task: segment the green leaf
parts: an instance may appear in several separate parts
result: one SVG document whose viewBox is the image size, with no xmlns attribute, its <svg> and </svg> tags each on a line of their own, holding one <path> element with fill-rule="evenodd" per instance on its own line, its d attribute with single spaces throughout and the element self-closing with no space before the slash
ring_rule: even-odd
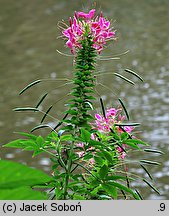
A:
<svg viewBox="0 0 169 216">
<path fill-rule="evenodd" d="M 120 136 L 121 136 L 121 140 L 125 140 L 124 141 L 128 139 L 129 138 L 129 134 L 127 132 L 123 132 Z"/>
<path fill-rule="evenodd" d="M 133 85 L 135 85 L 135 83 L 122 75 L 117 73 L 114 73 L 114 75 L 124 80 Z"/>
<path fill-rule="evenodd" d="M 106 193 L 110 195 L 115 199 L 117 199 L 117 188 L 114 186 L 107 184 L 102 184 L 102 188 L 106 191 Z"/>
<path fill-rule="evenodd" d="M 112 175 L 114 176 L 109 176 L 105 179 L 108 180 L 126 180 L 126 176 Z M 128 177 L 129 180 L 133 180 L 135 179 L 131 178 Z"/>
<path fill-rule="evenodd" d="M 34 140 L 36 140 L 37 136 L 32 134 L 21 132 L 14 132 L 23 136 L 25 136 Z"/>
<path fill-rule="evenodd" d="M 38 146 L 38 147 L 42 147 L 44 142 L 44 140 L 42 136 L 38 136 L 36 140 L 36 142 Z"/>
<path fill-rule="evenodd" d="M 41 82 L 41 80 L 37 80 L 29 84 L 23 89 L 19 92 L 19 96 L 20 95 L 28 89 L 33 86 Z"/>
<path fill-rule="evenodd" d="M 70 109 L 65 112 L 67 114 L 73 115 L 77 115 L 78 113 L 78 111 L 74 109 Z"/>
<path fill-rule="evenodd" d="M 104 164 L 99 171 L 99 176 L 100 174 L 101 179 L 105 179 L 105 177 L 106 177 L 108 173 L 108 169 L 107 165 Z"/>
<path fill-rule="evenodd" d="M 73 200 L 86 200 L 86 198 L 85 197 L 81 195 L 75 195 L 77 194 L 73 195 Z"/>
<path fill-rule="evenodd" d="M 91 135 L 89 131 L 88 131 L 83 128 L 81 128 L 81 137 L 85 142 L 89 142 L 90 140 Z"/>
<path fill-rule="evenodd" d="M 94 146 L 99 147 L 97 146 L 103 147 L 105 145 L 103 143 L 95 140 L 90 139 L 89 146 L 91 146 L 96 147 Z"/>
<path fill-rule="evenodd" d="M 132 140 L 129 141 L 125 140 L 124 143 L 131 147 L 135 149 L 141 150 L 141 148 L 136 145 L 136 144 L 132 142 Z"/>
<path fill-rule="evenodd" d="M 142 141 L 138 139 L 129 139 L 125 141 L 127 143 L 125 144 L 130 143 L 132 143 L 130 142 L 137 144 L 145 145 L 146 146 L 151 146 L 149 144 Z"/>
<path fill-rule="evenodd" d="M 118 188 L 121 190 L 125 191 L 131 194 L 131 196 L 132 194 L 135 199 L 139 199 L 138 195 L 131 189 L 123 185 L 116 182 L 113 182 L 109 183 L 109 184 Z"/>
<path fill-rule="evenodd" d="M 21 188 L 9 189 L 0 189 L 0 200 L 47 200 L 47 195 L 44 193 L 38 192 L 40 191 L 33 190 L 29 188 L 25 187 L 19 187 Z"/>
<path fill-rule="evenodd" d="M 96 163 L 100 166 L 102 166 L 104 163 L 104 159 L 100 157 L 96 156 L 94 156 L 94 159 Z"/>
<path fill-rule="evenodd" d="M 21 187 L 26 186 L 32 186 L 42 184 L 44 184 L 50 181 L 52 181 L 52 178 L 46 174 L 39 170 L 31 168 L 25 165 L 14 162 L 9 161 L 5 160 L 0 160 L 0 174 L 1 172 L 0 179 L 0 189 L 12 189 Z"/>
<path fill-rule="evenodd" d="M 33 140 L 21 139 L 17 139 L 19 140 L 15 140 L 8 143 L 2 146 L 4 147 L 19 148 L 25 148 L 29 146 L 34 147 L 32 146 L 36 146 L 35 142 Z"/>
<path fill-rule="evenodd" d="M 74 141 L 75 140 L 71 134 L 69 134 L 61 136 L 60 140 L 63 141 Z"/>
<path fill-rule="evenodd" d="M 39 136 L 35 138 L 37 139 L 36 140 L 20 139 L 16 140 L 4 145 L 3 147 L 19 148 L 22 148 L 23 150 L 34 151 L 33 156 L 33 157 L 45 151 L 42 149 L 41 148 L 43 147 L 45 143 L 43 137 Z"/>
<path fill-rule="evenodd" d="M 42 149 L 36 148 L 38 149 L 33 149 L 34 151 L 32 157 L 34 157 L 38 155 L 39 154 L 43 153 L 45 151 Z M 23 149 L 26 150 L 28 149 Z"/>
<path fill-rule="evenodd" d="M 102 149 L 102 153 L 107 160 L 111 163 L 113 163 L 112 157 L 111 153 L 107 152 L 109 151 L 103 150 Z"/>
<path fill-rule="evenodd" d="M 59 140 L 58 135 L 56 132 L 53 131 L 46 137 L 46 141 L 50 142 L 55 141 L 57 142 Z"/>
</svg>

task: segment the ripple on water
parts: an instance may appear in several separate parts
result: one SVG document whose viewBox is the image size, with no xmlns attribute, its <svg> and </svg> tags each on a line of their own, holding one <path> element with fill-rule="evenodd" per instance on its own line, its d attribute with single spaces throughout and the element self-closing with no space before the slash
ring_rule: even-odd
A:
<svg viewBox="0 0 169 216">
<path fill-rule="evenodd" d="M 10 159 L 12 159 L 16 156 L 12 153 L 7 153 L 5 156 L 5 158 Z"/>
<path fill-rule="evenodd" d="M 50 164 L 50 159 L 48 158 L 42 158 L 41 160 L 40 158 L 39 164 L 45 166 L 49 166 Z"/>
</svg>

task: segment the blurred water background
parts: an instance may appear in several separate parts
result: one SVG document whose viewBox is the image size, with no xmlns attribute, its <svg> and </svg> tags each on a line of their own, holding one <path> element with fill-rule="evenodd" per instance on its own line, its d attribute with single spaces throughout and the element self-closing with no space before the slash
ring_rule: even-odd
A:
<svg viewBox="0 0 169 216">
<path fill-rule="evenodd" d="M 112 18 L 113 24 L 117 30 L 118 42 L 111 43 L 103 53 L 102 56 L 115 56 L 128 50 L 131 50 L 128 54 L 122 55 L 120 60 L 104 61 L 98 62 L 98 70 L 102 72 L 103 76 L 98 76 L 98 83 L 100 82 L 108 87 L 98 86 L 98 90 L 101 94 L 105 104 L 114 106 L 118 104 L 117 98 L 113 93 L 124 100 L 133 122 L 140 122 L 141 124 L 139 137 L 152 144 L 153 148 L 158 148 L 166 153 L 164 155 L 148 158 L 162 162 L 162 166 L 148 166 L 149 170 L 153 173 L 154 179 L 154 183 L 161 192 L 161 197 L 145 187 L 147 186 L 142 183 L 136 183 L 145 199 L 169 199 L 169 36 L 169 30 L 168 26 L 169 14 L 169 0 L 106 0 L 104 1 L 95 1 L 96 7 L 99 11 L 101 9 L 107 17 Z M 73 58 L 64 56 L 57 53 L 56 49 L 62 52 L 69 54 L 69 50 L 64 46 L 64 40 L 55 38 L 61 35 L 56 24 L 61 20 L 68 22 L 68 17 L 73 15 L 74 11 L 92 8 L 93 2 L 80 0 L 76 1 L 56 0 L 43 1 L 37 0 L 20 0 L 16 1 L 10 0 L 0 0 L 0 129 L 1 133 L 0 138 L 0 146 L 18 137 L 13 131 L 21 131 L 28 132 L 39 123 L 42 114 L 32 113 L 16 113 L 12 111 L 13 107 L 34 106 L 42 95 L 46 92 L 50 92 L 50 94 L 41 108 L 45 111 L 52 103 L 56 102 L 55 107 L 51 110 L 51 114 L 59 120 L 63 115 L 65 95 L 69 92 L 70 86 L 64 85 L 63 81 L 44 82 L 30 89 L 21 96 L 18 96 L 18 92 L 29 83 L 37 79 L 60 78 L 72 78 Z M 0 148 L 0 155 L 1 158 L 20 162 L 49 171 L 50 161 L 45 154 L 34 158 L 31 157 L 31 152 L 25 152 L 18 150 Z M 144 78 L 145 82 L 141 83 L 136 79 L 130 76 L 137 83 L 134 87 L 127 83 L 111 75 L 103 75 L 107 72 L 116 72 L 121 71 L 125 68 L 130 68 L 136 71 Z M 128 166 L 133 172 L 143 173 L 142 169 L 136 167 Z M 53 124 L 58 123 L 47 117 L 46 122 Z M 129 156 L 137 159 L 140 155 L 136 154 Z M 42 130 L 40 134 L 44 134 L 48 131 Z M 99 112 L 99 104 L 97 103 L 98 110 Z"/>
</svg>

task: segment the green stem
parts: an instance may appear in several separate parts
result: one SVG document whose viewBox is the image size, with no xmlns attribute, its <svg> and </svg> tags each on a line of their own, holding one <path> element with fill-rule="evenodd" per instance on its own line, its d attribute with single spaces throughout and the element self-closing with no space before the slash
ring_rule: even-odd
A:
<svg viewBox="0 0 169 216">
<path fill-rule="evenodd" d="M 70 126 L 73 126 L 67 131 L 72 132 L 73 132 L 75 140 L 76 140 L 76 136 L 79 136 L 79 130 L 81 127 L 88 128 L 86 129 L 91 128 L 89 122 L 92 118 L 88 113 L 88 111 L 92 109 L 91 108 L 90 104 L 92 104 L 92 102 L 91 101 L 95 99 L 92 95 L 94 91 L 93 88 L 95 85 L 94 83 L 95 79 L 93 73 L 94 69 L 95 71 L 95 65 L 96 51 L 93 47 L 93 43 L 91 38 L 88 35 L 81 43 L 82 47 L 78 52 L 76 58 L 74 78 L 73 81 L 74 87 L 71 93 L 70 93 L 73 97 L 74 98 L 70 100 L 72 104 L 69 104 L 69 110 L 66 112 L 71 116 L 70 120 L 65 120 L 65 122 L 69 122 Z M 72 141 L 70 147 L 67 160 L 67 165 L 66 174 L 64 182 L 63 195 L 63 197 L 66 201 L 68 194 L 68 186 L 70 178 L 72 174 L 71 169 L 72 171 L 72 165 L 77 163 L 72 160 L 74 152 L 74 147 L 75 141 Z M 79 164 L 79 166 L 83 167 L 84 169 L 86 168 Z M 89 169 L 88 172 L 90 172 Z"/>
<path fill-rule="evenodd" d="M 72 162 L 72 158 L 74 147 L 74 141 L 72 141 L 70 147 L 68 158 L 66 173 L 66 174 L 65 182 L 64 189 L 63 197 L 65 201 L 67 199 L 67 195 L 68 191 L 67 193 L 69 180 L 71 174 Z"/>
<path fill-rule="evenodd" d="M 71 122 L 71 124 L 75 126 L 80 127 L 90 128 L 89 123 L 89 121 L 93 118 L 88 113 L 89 110 L 91 110 L 92 100 L 96 100 L 95 99 L 92 95 L 94 93 L 94 89 L 93 89 L 95 85 L 94 82 L 95 80 L 93 72 L 95 69 L 96 55 L 97 57 L 96 50 L 92 47 L 93 43 L 92 40 L 89 36 L 82 41 L 82 48 L 78 51 L 76 59 L 75 66 L 76 71 L 75 72 L 73 81 L 75 86 L 72 91 L 71 94 L 73 97 L 72 101 L 71 99 L 72 104 L 69 104 L 70 107 L 68 111 L 69 114 L 72 115 Z"/>
</svg>

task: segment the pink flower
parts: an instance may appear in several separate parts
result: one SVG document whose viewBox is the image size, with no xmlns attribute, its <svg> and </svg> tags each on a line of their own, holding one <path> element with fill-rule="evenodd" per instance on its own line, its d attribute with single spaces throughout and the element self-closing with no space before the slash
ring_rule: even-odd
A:
<svg viewBox="0 0 169 216">
<path fill-rule="evenodd" d="M 123 151 L 119 156 L 119 159 L 124 159 L 126 155 L 127 154 Z"/>
<path fill-rule="evenodd" d="M 92 159 L 89 159 L 89 161 L 92 165 L 96 163 L 95 162 L 94 158 L 90 158 Z"/>
<path fill-rule="evenodd" d="M 83 151 L 79 152 L 77 152 L 77 153 L 79 157 L 80 158 L 84 156 L 85 152 Z"/>
<path fill-rule="evenodd" d="M 88 151 L 92 151 L 96 149 L 93 147 L 91 147 L 86 150 Z"/>
<path fill-rule="evenodd" d="M 99 114 L 95 114 L 96 121 L 95 122 L 97 126 L 97 129 L 101 132 L 109 133 L 111 130 L 111 129 L 117 121 L 116 118 L 117 113 L 122 110 L 118 109 L 117 111 L 115 108 L 110 108 L 106 110 L 106 117 L 103 117 L 103 116 Z"/>
<path fill-rule="evenodd" d="M 95 114 L 95 118 L 99 121 L 102 121 L 103 118 L 102 117 L 100 114 Z"/>
<path fill-rule="evenodd" d="M 124 158 L 126 154 L 124 150 L 126 146 L 125 144 L 122 144 L 122 148 L 120 147 L 118 147 L 116 148 L 119 154 L 119 159 L 124 159 Z"/>
<path fill-rule="evenodd" d="M 93 10 L 90 10 L 88 14 L 87 14 L 83 12 L 77 12 L 77 16 L 78 18 L 91 19 L 93 18 L 95 11 L 95 9 L 91 9 Z"/>
<path fill-rule="evenodd" d="M 117 124 L 122 124 L 125 119 L 125 117 L 121 115 L 122 110 L 120 109 L 110 108 L 106 110 L 105 117 L 100 114 L 95 114 L 95 119 L 96 117 L 95 123 L 96 127 L 94 128 L 103 134 L 107 135 L 108 137 L 111 131 L 112 130 L 116 132 L 120 135 L 120 134 L 124 133 L 124 130 L 128 133 L 130 134 L 134 128 L 135 127 L 129 126 L 124 126 L 123 129 L 121 127 L 114 125 Z M 126 147 L 125 143 L 124 145 L 123 143 L 122 147 L 117 147 L 116 149 L 119 155 L 119 159 L 124 159 L 124 158 L 126 154 L 124 150 Z M 93 138 L 95 137 L 94 135 Z"/>
<path fill-rule="evenodd" d="M 111 108 L 106 111 L 106 116 L 107 118 L 111 116 L 111 117 L 115 117 L 118 110 L 115 109 L 115 108 Z"/>
<path fill-rule="evenodd" d="M 94 133 L 91 134 L 91 139 L 94 140 L 96 139 L 96 137 Z"/>
<path fill-rule="evenodd" d="M 134 128 L 135 127 L 129 126 L 125 126 L 124 128 L 126 132 L 131 133 L 131 132 Z"/>
<path fill-rule="evenodd" d="M 96 128 L 97 130 L 101 132 L 108 133 L 112 130 L 110 129 L 116 129 L 119 133 L 123 133 L 124 131 L 124 130 L 129 133 L 131 133 L 134 128 L 135 127 L 129 126 L 125 126 L 123 131 L 120 127 L 116 126 L 115 128 L 115 124 L 118 123 L 118 124 L 122 123 L 125 118 L 125 117 L 121 115 L 121 109 L 110 108 L 106 110 L 106 117 L 103 116 L 99 114 L 95 114 L 95 118 L 96 118 L 95 122 L 97 127 Z"/>
<path fill-rule="evenodd" d="M 93 42 L 93 46 L 98 52 L 100 54 L 106 44 L 108 40 L 115 38 L 115 33 L 110 26 L 110 21 L 109 21 L 105 18 L 104 18 L 102 13 L 101 12 L 100 17 L 95 17 L 94 19 L 95 9 L 93 9 L 88 12 L 90 13 L 79 12 L 75 12 L 75 14 L 73 18 L 69 18 L 70 27 L 69 27 L 63 31 L 63 35 L 69 40 L 65 44 L 70 48 L 72 53 L 76 53 L 76 50 L 82 48 L 81 43 L 85 38 L 86 37 L 91 37 Z"/>
<path fill-rule="evenodd" d="M 84 148 L 84 143 L 80 143 L 76 144 L 76 146 L 80 148 Z"/>
</svg>

